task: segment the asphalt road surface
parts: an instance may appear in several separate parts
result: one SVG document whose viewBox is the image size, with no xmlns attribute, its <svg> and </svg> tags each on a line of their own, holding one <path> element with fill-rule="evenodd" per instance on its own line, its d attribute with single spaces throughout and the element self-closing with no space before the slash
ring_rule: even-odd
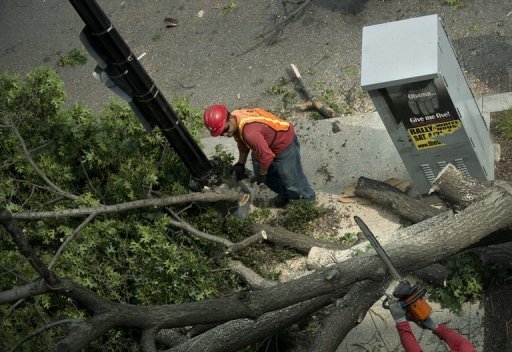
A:
<svg viewBox="0 0 512 352">
<path fill-rule="evenodd" d="M 291 16 L 300 5 L 300 1 L 254 0 L 179 0 L 173 1 L 151 0 L 100 0 L 99 3 L 137 56 L 146 54 L 140 61 L 169 101 L 174 96 L 189 96 L 192 104 L 201 108 L 213 103 L 225 103 L 231 108 L 242 106 L 259 106 L 271 109 L 281 104 L 280 98 L 263 94 L 281 77 L 285 77 L 290 63 L 296 64 L 303 74 L 307 86 L 311 88 L 321 85 L 333 89 L 336 95 L 359 87 L 362 27 L 369 25 L 439 13 L 456 50 L 461 64 L 475 94 L 488 94 L 512 91 L 512 3 L 508 0 L 463 0 L 454 2 L 464 4 L 460 9 L 448 4 L 446 0 L 338 0 L 314 0 L 281 30 L 272 31 L 275 26 Z M 69 95 L 68 104 L 81 102 L 97 111 L 115 96 L 91 76 L 95 63 L 90 58 L 84 66 L 58 67 L 57 62 L 60 56 L 81 45 L 78 36 L 84 25 L 67 0 L 1 0 L 0 5 L 0 70 L 22 74 L 40 65 L 48 65 L 56 69 L 64 79 Z M 167 16 L 178 20 L 177 26 L 168 28 L 163 21 Z M 266 38 L 260 35 L 270 31 Z"/>
</svg>

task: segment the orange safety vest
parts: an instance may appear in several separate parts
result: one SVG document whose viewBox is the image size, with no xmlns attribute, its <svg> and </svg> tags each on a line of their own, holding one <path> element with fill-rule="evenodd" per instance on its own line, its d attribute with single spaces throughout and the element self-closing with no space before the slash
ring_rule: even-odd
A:
<svg viewBox="0 0 512 352">
<path fill-rule="evenodd" d="M 235 110 L 230 114 L 236 116 L 238 124 L 238 130 L 239 136 L 241 141 L 249 147 L 243 138 L 243 128 L 246 124 L 255 123 L 260 123 L 266 125 L 272 129 L 277 132 L 287 132 L 290 128 L 290 123 L 278 117 L 267 111 L 257 108 L 252 109 L 243 109 Z"/>
</svg>

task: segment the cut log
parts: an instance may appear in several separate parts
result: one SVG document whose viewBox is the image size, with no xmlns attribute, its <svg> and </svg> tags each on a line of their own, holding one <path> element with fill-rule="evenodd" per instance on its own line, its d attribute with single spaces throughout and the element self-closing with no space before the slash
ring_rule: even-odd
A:
<svg viewBox="0 0 512 352">
<path fill-rule="evenodd" d="M 304 254 L 308 254 L 312 247 L 318 247 L 328 249 L 342 250 L 350 248 L 354 244 L 345 244 L 345 245 L 333 243 L 317 240 L 311 237 L 304 235 L 292 232 L 280 227 L 275 227 L 265 224 L 256 224 L 252 226 L 252 231 L 258 233 L 265 232 L 266 240 L 276 245 L 276 246 L 292 248 Z"/>
<path fill-rule="evenodd" d="M 426 219 L 438 215 L 444 211 L 426 204 L 423 201 L 415 199 L 403 193 L 396 188 L 384 182 L 377 181 L 366 177 L 360 177 L 357 182 L 355 192 L 357 196 L 363 197 L 390 209 L 402 217 L 410 220 L 415 223 L 421 222 Z"/>
<path fill-rule="evenodd" d="M 482 198 L 488 193 L 492 191 L 491 185 L 482 183 L 475 180 L 464 177 L 456 167 L 449 163 L 447 166 L 443 168 L 433 183 L 429 193 L 436 192 L 440 194 L 442 198 L 451 203 L 458 206 L 458 208 L 464 208 L 466 207 L 476 200 Z"/>
</svg>

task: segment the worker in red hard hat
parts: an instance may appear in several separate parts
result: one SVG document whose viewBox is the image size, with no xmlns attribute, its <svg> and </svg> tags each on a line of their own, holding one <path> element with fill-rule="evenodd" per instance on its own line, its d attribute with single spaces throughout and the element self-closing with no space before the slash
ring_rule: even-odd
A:
<svg viewBox="0 0 512 352">
<path fill-rule="evenodd" d="M 252 160 L 254 175 L 250 182 L 265 183 L 277 196 L 273 201 L 274 206 L 283 206 L 291 200 L 305 199 L 314 201 L 316 196 L 303 171 L 300 158 L 300 144 L 295 134 L 293 125 L 269 112 L 259 108 L 247 109 L 240 109 L 229 112 L 225 105 L 211 105 L 204 113 L 204 123 L 212 136 L 221 136 L 232 137 L 236 140 L 239 152 L 239 157 L 237 162 L 233 167 L 238 179 L 242 179 L 245 175 L 245 165 L 250 151 L 252 151 Z"/>
</svg>

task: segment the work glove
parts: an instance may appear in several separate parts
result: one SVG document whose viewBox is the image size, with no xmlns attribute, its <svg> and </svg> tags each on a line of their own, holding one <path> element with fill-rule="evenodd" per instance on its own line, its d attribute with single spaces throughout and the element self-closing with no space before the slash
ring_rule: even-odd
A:
<svg viewBox="0 0 512 352">
<path fill-rule="evenodd" d="M 237 181 L 241 180 L 246 177 L 245 172 L 245 167 L 242 163 L 236 162 L 238 163 L 234 164 L 232 168 L 234 173 L 235 173 Z"/>
<path fill-rule="evenodd" d="M 266 179 L 266 174 L 264 175 L 259 174 L 255 174 L 252 178 L 251 176 L 250 182 L 252 183 L 256 182 L 259 186 L 261 183 L 265 183 Z"/>
<path fill-rule="evenodd" d="M 398 323 L 406 321 L 406 310 L 404 306 L 403 307 L 403 302 L 399 300 L 395 300 L 393 301 L 392 301 L 389 308 L 392 316 L 396 323 L 398 324 Z"/>
<path fill-rule="evenodd" d="M 435 321 L 429 316 L 428 318 L 423 321 L 422 320 L 419 324 L 422 328 L 427 329 L 434 331 L 438 326 L 437 322 Z"/>
</svg>

